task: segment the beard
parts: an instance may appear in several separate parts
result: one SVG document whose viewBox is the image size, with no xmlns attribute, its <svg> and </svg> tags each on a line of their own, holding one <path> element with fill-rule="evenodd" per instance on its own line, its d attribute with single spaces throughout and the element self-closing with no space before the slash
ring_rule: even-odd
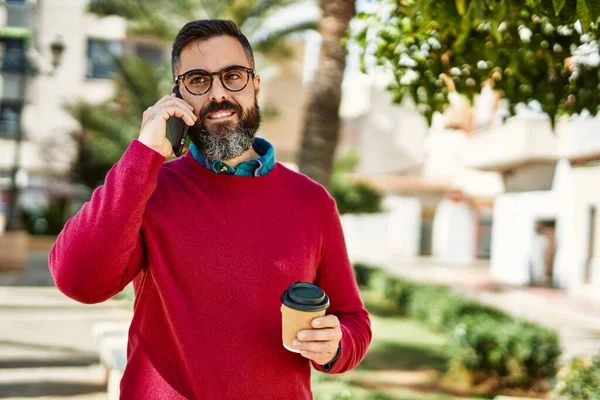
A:
<svg viewBox="0 0 600 400">
<path fill-rule="evenodd" d="M 191 140 L 200 152 L 208 159 L 224 161 L 233 159 L 240 156 L 252 146 L 255 135 L 260 125 L 261 119 L 260 110 L 257 102 L 255 98 L 254 105 L 246 111 L 242 110 L 241 106 L 237 104 L 226 100 L 218 103 L 212 102 L 201 111 L 196 125 L 189 128 L 188 134 Z M 206 121 L 208 114 L 220 111 L 234 111 L 240 120 L 236 123 L 230 121 L 214 123 L 212 129 L 206 125 Z"/>
</svg>

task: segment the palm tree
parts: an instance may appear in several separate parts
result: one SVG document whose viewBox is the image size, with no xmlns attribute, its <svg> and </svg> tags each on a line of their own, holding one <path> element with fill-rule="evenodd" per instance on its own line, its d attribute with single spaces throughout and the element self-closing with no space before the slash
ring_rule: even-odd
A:
<svg viewBox="0 0 600 400">
<path fill-rule="evenodd" d="M 350 21 L 355 14 L 355 7 L 354 0 L 320 0 L 319 4 L 322 11 L 322 18 L 319 24 L 319 31 L 322 37 L 322 42 L 319 60 L 319 65 L 315 78 L 310 85 L 303 134 L 303 140 L 299 160 L 300 171 L 314 179 L 326 187 L 330 184 L 334 155 L 339 136 L 340 120 L 338 113 L 341 99 L 341 86 L 345 66 L 346 50 L 342 41 L 346 34 Z"/>
<path fill-rule="evenodd" d="M 116 59 L 118 73 L 116 94 L 112 99 L 100 105 L 77 101 L 64 105 L 68 112 L 78 121 L 81 128 L 72 134 L 79 147 L 79 154 L 73 168 L 73 179 L 93 188 L 101 184 L 106 173 L 120 157 L 132 139 L 136 137 L 142 112 L 169 90 L 171 73 L 168 60 L 158 67 L 132 55 Z M 272 29 L 265 29 L 264 22 L 278 12 L 285 11 L 286 7 L 299 4 L 294 0 L 178 0 L 174 1 L 154 0 L 95 0 L 90 3 L 90 11 L 100 16 L 120 16 L 128 20 L 128 35 L 151 37 L 160 45 L 168 46 L 175 37 L 179 28 L 190 20 L 212 18 L 233 20 L 249 38 L 256 54 L 262 54 L 264 58 L 285 56 L 291 54 L 285 40 L 292 34 L 317 29 L 317 19 L 298 18 Z"/>
</svg>

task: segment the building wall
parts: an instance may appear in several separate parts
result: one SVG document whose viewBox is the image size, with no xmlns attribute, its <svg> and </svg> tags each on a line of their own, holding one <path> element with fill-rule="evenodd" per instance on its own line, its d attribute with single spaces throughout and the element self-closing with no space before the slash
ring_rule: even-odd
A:
<svg viewBox="0 0 600 400">
<path fill-rule="evenodd" d="M 276 111 L 277 115 L 270 118 L 265 118 L 259 133 L 274 145 L 277 159 L 282 162 L 291 163 L 296 163 L 299 149 L 304 121 L 304 105 L 306 101 L 307 89 L 303 82 L 304 78 L 304 51 L 305 47 L 303 41 L 296 41 L 291 46 L 293 54 L 290 58 L 278 60 L 278 66 L 271 62 L 264 72 L 259 69 L 259 74 L 261 78 L 261 90 L 259 102 L 263 111 L 270 109 Z"/>
<path fill-rule="evenodd" d="M 558 247 L 556 263 L 556 268 L 560 273 L 565 286 L 572 294 L 587 296 L 593 293 L 600 301 L 600 236 L 598 230 L 600 226 L 600 189 L 597 184 L 600 179 L 600 166 L 569 168 L 562 166 L 568 171 L 560 186 L 562 205 L 558 229 Z M 595 240 L 591 241 L 590 229 L 592 225 L 590 209 L 596 207 L 595 223 L 596 229 Z M 589 268 L 589 283 L 585 283 L 586 268 Z M 588 260 L 590 253 L 594 255 L 592 259 Z M 586 267 L 589 261 L 591 266 Z"/>
<path fill-rule="evenodd" d="M 26 114 L 24 122 L 26 132 L 31 140 L 39 144 L 41 156 L 48 148 L 53 149 L 51 171 L 55 174 L 63 174 L 67 171 L 74 149 L 65 148 L 70 142 L 68 133 L 77 128 L 77 124 L 63 108 L 63 103 L 81 99 L 91 102 L 100 102 L 111 97 L 114 91 L 114 82 L 110 79 L 94 79 L 86 77 L 88 43 L 88 39 L 124 41 L 126 33 L 126 22 L 121 18 L 115 17 L 99 18 L 85 12 L 89 0 L 45 0 L 41 5 L 39 11 L 39 23 L 37 29 L 40 51 L 45 58 L 50 59 L 49 45 L 59 34 L 66 46 L 61 64 L 52 76 L 41 76 L 36 79 L 36 98 Z M 32 169 L 36 170 L 42 165 L 38 164 Z M 40 157 L 41 161 L 49 157 Z"/>
<path fill-rule="evenodd" d="M 536 283 L 541 271 L 540 247 L 545 245 L 540 234 L 536 234 L 535 227 L 537 221 L 556 221 L 556 249 L 553 266 L 552 286 L 568 289 L 570 293 L 587 297 L 591 296 L 600 299 L 600 210 L 600 188 L 597 184 L 600 179 L 600 166 L 571 167 L 568 161 L 562 159 L 556 170 L 554 183 L 552 191 L 515 193 L 501 195 L 495 202 L 491 264 L 491 273 L 494 278 L 507 283 L 525 285 Z M 593 215 L 590 211 L 592 207 L 597 207 L 593 223 L 591 219 Z M 596 229 L 595 235 L 589 234 L 594 222 Z"/>
<path fill-rule="evenodd" d="M 532 269 L 537 267 L 534 250 L 536 237 L 535 232 L 535 220 L 550 220 L 557 219 L 559 207 L 559 200 L 555 193 L 548 191 L 538 192 L 514 193 L 500 195 L 495 201 L 492 232 L 492 244 L 490 264 L 490 273 L 493 278 L 501 282 L 518 285 L 527 285 L 531 283 Z"/>
<path fill-rule="evenodd" d="M 539 162 L 532 162 L 514 169 L 503 172 L 503 178 L 506 192 L 541 191 L 550 189 L 552 185 L 556 164 L 554 161 L 549 161 L 545 162 L 541 161 Z"/>
<path fill-rule="evenodd" d="M 472 264 L 476 258 L 477 233 L 475 216 L 473 211 L 468 203 L 464 201 L 458 202 L 447 199 L 443 199 L 437 206 L 433 224 L 433 239 L 432 248 L 433 256 L 445 263 L 464 265 Z"/>
<path fill-rule="evenodd" d="M 36 3 L 34 26 L 35 48 L 29 52 L 30 60 L 34 63 L 41 74 L 27 80 L 27 94 L 22 117 L 24 138 L 21 154 L 21 165 L 33 176 L 49 176 L 66 174 L 75 151 L 74 144 L 70 139 L 70 132 L 77 128 L 77 124 L 63 108 L 65 102 L 80 99 L 92 102 L 104 101 L 113 94 L 113 80 L 95 80 L 86 78 L 88 38 L 121 41 L 125 38 L 125 20 L 116 17 L 98 18 L 85 12 L 89 0 L 47 0 Z M 50 44 L 59 37 L 66 46 L 59 68 L 52 75 Z M 1 140 L 0 145 L 0 154 L 14 154 L 14 140 Z M 11 163 L 1 164 L 0 168 L 9 169 L 12 165 L 13 156 L 9 156 Z"/>
<path fill-rule="evenodd" d="M 389 196 L 384 199 L 384 212 L 376 214 L 366 214 L 360 215 L 348 214 L 342 216 L 342 223 L 350 258 L 354 262 L 364 262 L 382 265 L 387 265 L 394 261 L 411 260 L 419 255 L 421 222 L 421 203 L 419 199 L 410 197 Z"/>
</svg>

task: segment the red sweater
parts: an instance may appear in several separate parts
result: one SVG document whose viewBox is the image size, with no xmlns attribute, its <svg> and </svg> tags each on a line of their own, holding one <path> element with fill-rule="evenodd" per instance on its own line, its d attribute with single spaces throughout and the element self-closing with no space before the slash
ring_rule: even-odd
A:
<svg viewBox="0 0 600 400">
<path fill-rule="evenodd" d="M 135 140 L 108 174 L 104 185 L 97 189 L 78 214 L 69 220 L 50 253 L 49 265 L 57 287 L 69 297 L 84 303 L 97 303 L 112 297 L 133 280 L 135 292 L 134 315 L 129 333 L 127 366 L 121 383 L 121 399 L 310 399 L 310 361 L 283 348 L 281 334 L 280 294 L 294 281 L 314 282 L 326 291 L 332 303 L 328 312 L 339 316 L 343 333 L 340 356 L 328 373 L 342 373 L 355 367 L 364 357 L 371 339 L 370 321 L 360 297 L 346 249 L 336 204 L 323 187 L 279 164 L 264 177 L 247 177 L 217 174 L 198 164 L 189 153 L 169 163 L 158 153 Z M 314 368 L 323 372 L 322 367 L 313 363 Z"/>
</svg>

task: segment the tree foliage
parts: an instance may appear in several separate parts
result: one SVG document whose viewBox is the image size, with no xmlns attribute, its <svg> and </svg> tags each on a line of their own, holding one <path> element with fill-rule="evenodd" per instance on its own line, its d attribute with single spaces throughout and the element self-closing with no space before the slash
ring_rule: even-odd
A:
<svg viewBox="0 0 600 400">
<path fill-rule="evenodd" d="M 553 122 L 558 115 L 579 113 L 586 110 L 594 116 L 600 109 L 600 84 L 597 19 L 600 15 L 600 0 L 443 0 L 439 1 L 411 0 L 383 0 L 377 12 L 361 14 L 352 37 L 363 49 L 363 69 L 366 56 L 373 55 L 379 64 L 392 71 L 395 79 L 390 88 L 395 102 L 401 102 L 405 95 L 411 96 L 418 105 L 419 111 L 431 121 L 434 112 L 443 112 L 449 101 L 448 92 L 454 89 L 472 101 L 484 85 L 490 84 L 508 100 L 512 113 L 516 104 L 537 100 Z"/>
<path fill-rule="evenodd" d="M 180 28 L 188 22 L 201 19 L 226 19 L 233 20 L 250 39 L 254 50 L 266 54 L 287 54 L 288 50 L 283 39 L 293 33 L 317 28 L 317 21 L 312 19 L 293 19 L 288 23 L 259 35 L 252 35 L 261 30 L 266 19 L 276 13 L 298 3 L 297 0 L 178 0 L 171 1 L 156 0 L 93 0 L 89 7 L 89 11 L 99 16 L 121 16 L 129 21 L 128 31 L 131 36 L 149 36 L 169 44 L 175 37 Z"/>
<path fill-rule="evenodd" d="M 143 112 L 164 94 L 168 92 L 169 81 L 164 78 L 170 76 L 169 67 L 166 63 L 161 67 L 155 67 L 149 66 L 147 61 L 135 56 L 127 56 L 120 58 L 114 58 L 119 72 L 115 82 L 115 93 L 114 98 L 99 104 L 91 104 L 84 101 L 76 101 L 65 104 L 65 108 L 79 124 L 81 128 L 71 134 L 78 145 L 79 151 L 71 172 L 74 180 L 82 183 L 93 189 L 104 182 L 105 175 L 120 157 L 131 142 L 137 136 Z"/>
</svg>

